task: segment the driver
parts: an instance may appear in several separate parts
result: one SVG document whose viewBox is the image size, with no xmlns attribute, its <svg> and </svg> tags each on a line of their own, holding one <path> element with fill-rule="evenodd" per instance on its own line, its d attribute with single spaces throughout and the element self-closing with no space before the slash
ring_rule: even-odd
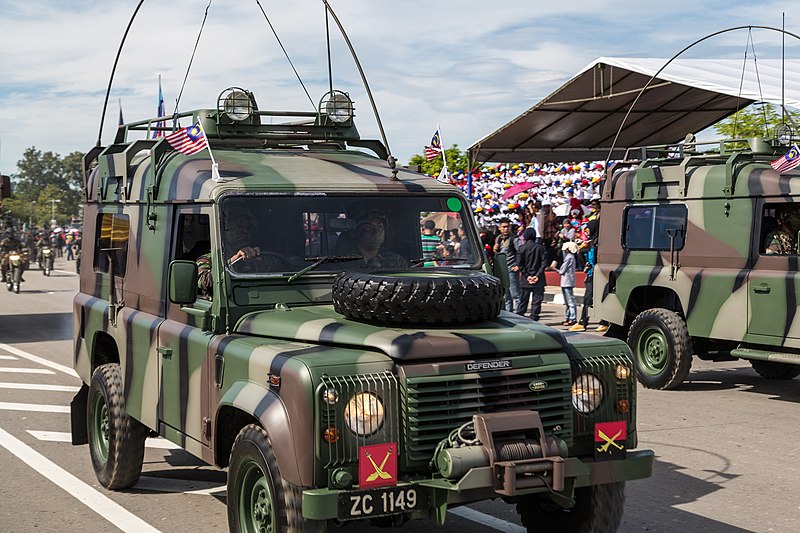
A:
<svg viewBox="0 0 800 533">
<path fill-rule="evenodd" d="M 388 250 L 384 247 L 387 225 L 387 220 L 384 214 L 375 209 L 371 209 L 359 216 L 354 217 L 357 223 L 355 229 L 351 230 L 349 235 L 352 236 L 352 242 L 348 242 L 338 251 L 343 255 L 359 255 L 361 259 L 348 264 L 349 269 L 368 269 L 372 270 L 380 268 L 404 268 L 408 266 L 408 261 L 398 254 Z"/>
<path fill-rule="evenodd" d="M 257 228 L 254 222 L 255 218 L 247 208 L 237 206 L 224 213 L 221 236 L 225 252 L 236 251 L 229 256 L 225 258 L 225 263 L 234 273 L 255 273 L 280 272 L 289 268 L 274 254 L 266 253 L 262 254 L 260 247 L 254 244 Z M 200 297 L 208 299 L 212 297 L 214 284 L 211 251 L 199 257 L 196 261 L 198 269 L 198 287 Z"/>
</svg>

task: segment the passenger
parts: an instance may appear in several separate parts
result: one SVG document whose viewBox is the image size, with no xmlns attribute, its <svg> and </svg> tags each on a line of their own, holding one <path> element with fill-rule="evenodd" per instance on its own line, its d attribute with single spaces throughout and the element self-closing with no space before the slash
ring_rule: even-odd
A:
<svg viewBox="0 0 800 533">
<path fill-rule="evenodd" d="M 348 270 L 374 270 L 380 268 L 404 268 L 409 266 L 408 261 L 398 254 L 388 250 L 383 246 L 386 237 L 387 221 L 386 217 L 379 210 L 371 210 L 356 219 L 358 225 L 350 233 L 340 236 L 341 243 L 337 242 L 337 254 L 357 256 L 362 258 L 345 264 Z"/>
<path fill-rule="evenodd" d="M 764 241 L 765 245 L 765 253 L 768 255 L 795 255 L 797 252 L 793 229 L 790 225 L 790 221 L 795 217 L 794 209 L 786 208 L 779 211 L 776 215 L 776 219 L 778 224 L 778 228 L 766 234 Z"/>
</svg>

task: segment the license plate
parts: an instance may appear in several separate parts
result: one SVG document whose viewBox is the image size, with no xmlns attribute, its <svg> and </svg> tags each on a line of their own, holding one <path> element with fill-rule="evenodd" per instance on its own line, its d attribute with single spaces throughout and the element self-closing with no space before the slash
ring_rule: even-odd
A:
<svg viewBox="0 0 800 533">
<path fill-rule="evenodd" d="M 407 512 L 422 508 L 424 504 L 421 490 L 417 487 L 391 487 L 360 491 L 352 491 L 340 493 L 338 497 L 338 518 L 344 520 L 365 518 L 382 516 Z"/>
</svg>

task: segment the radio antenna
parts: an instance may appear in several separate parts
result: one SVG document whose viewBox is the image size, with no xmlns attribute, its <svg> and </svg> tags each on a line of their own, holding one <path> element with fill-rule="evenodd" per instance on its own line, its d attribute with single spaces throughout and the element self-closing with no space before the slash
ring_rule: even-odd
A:
<svg viewBox="0 0 800 533">
<path fill-rule="evenodd" d="M 105 97 L 96 146 L 101 147 L 101 139 L 103 127 L 107 109 L 108 102 L 115 72 L 124 44 L 130 29 L 135 18 L 144 1 L 145 0 L 140 0 L 135 9 L 131 17 L 121 40 L 111 72 Z"/>
<path fill-rule="evenodd" d="M 351 42 L 338 18 L 327 0 L 322 0 L 328 12 L 338 27 L 348 47 L 356 66 L 369 99 L 380 133 L 383 143 L 387 150 L 387 162 L 391 169 L 392 173 L 392 179 L 397 179 L 398 170 L 396 166 L 396 158 L 392 155 L 378 111 L 366 77 Z"/>
</svg>

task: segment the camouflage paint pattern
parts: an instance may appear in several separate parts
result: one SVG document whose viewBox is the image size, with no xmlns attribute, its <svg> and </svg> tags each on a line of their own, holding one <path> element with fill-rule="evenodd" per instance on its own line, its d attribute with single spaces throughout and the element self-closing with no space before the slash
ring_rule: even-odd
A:
<svg viewBox="0 0 800 533">
<path fill-rule="evenodd" d="M 603 193 L 602 215 L 594 289 L 596 317 L 626 327 L 639 311 L 652 307 L 660 307 L 665 294 L 673 295 L 678 306 L 675 311 L 684 317 L 691 337 L 800 349 L 800 315 L 796 312 L 800 288 L 798 276 L 798 257 L 759 254 L 762 211 L 765 204 L 793 202 L 800 198 L 800 180 L 796 171 L 780 174 L 774 171 L 767 162 L 776 157 L 743 154 L 733 155 L 726 166 L 726 156 L 693 156 L 683 160 L 650 160 L 635 169 L 616 172 L 606 183 Z M 627 206 L 684 205 L 688 212 L 684 248 L 671 258 L 669 251 L 629 250 L 623 245 L 624 215 Z M 759 295 L 753 288 L 764 281 L 773 286 L 768 296 Z"/>
<path fill-rule="evenodd" d="M 122 366 L 127 413 L 208 463 L 226 467 L 233 438 L 245 423 L 259 422 L 269 434 L 283 478 L 305 488 L 328 488 L 330 472 L 323 468 L 324 447 L 319 388 L 325 375 L 353 379 L 361 374 L 400 373 L 402 365 L 424 361 L 434 378 L 440 361 L 447 361 L 451 371 L 475 360 L 507 359 L 559 370 L 566 376 L 556 404 L 571 414 L 570 382 L 575 372 L 593 371 L 612 381 L 614 364 L 630 364 L 630 350 L 617 340 L 578 335 L 570 337 L 520 316 L 505 312 L 492 321 L 447 328 L 401 328 L 371 325 L 346 318 L 332 311 L 330 282 L 308 277 L 287 285 L 285 279 L 265 279 L 241 288 L 222 264 L 217 204 L 225 194 L 253 193 L 293 195 L 328 193 L 371 195 L 412 195 L 445 194 L 469 203 L 459 190 L 403 168 L 394 181 L 385 162 L 361 152 L 325 149 L 303 150 L 216 147 L 214 137 L 209 135 L 222 180 L 212 181 L 210 159 L 203 153 L 188 157 L 169 150 L 162 139 L 115 144 L 104 149 L 86 178 L 86 199 L 80 291 L 74 301 L 74 365 L 84 383 L 89 383 L 94 369 L 105 362 L 118 362 Z M 167 269 L 176 249 L 178 216 L 183 213 L 206 214 L 211 222 L 211 253 L 214 300 L 196 300 L 190 314 L 167 300 Z M 112 276 L 100 267 L 104 251 L 97 250 L 99 218 L 108 213 L 128 216 L 126 276 Z M 611 387 L 602 415 L 582 416 L 581 429 L 569 434 L 576 450 L 591 443 L 584 427 L 596 420 L 627 420 L 630 428 L 627 444 L 635 448 L 635 387 L 631 376 L 623 386 L 632 409 L 624 415 L 613 410 Z M 618 470 L 630 479 L 650 475 L 652 455 L 648 465 L 626 468 L 622 461 L 592 483 L 615 481 Z M 584 480 L 586 467 L 575 466 L 576 476 Z M 404 413 L 395 409 L 386 416 L 403 419 Z M 573 459 L 584 466 L 593 459 Z"/>
</svg>

